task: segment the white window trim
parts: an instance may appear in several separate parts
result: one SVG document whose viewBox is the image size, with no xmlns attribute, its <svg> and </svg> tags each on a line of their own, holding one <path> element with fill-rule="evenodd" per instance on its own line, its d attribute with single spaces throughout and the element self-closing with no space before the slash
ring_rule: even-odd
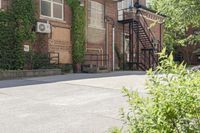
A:
<svg viewBox="0 0 200 133">
<path fill-rule="evenodd" d="M 63 21 L 64 19 L 64 0 L 62 0 L 62 3 L 55 2 L 52 0 L 40 0 L 40 18 L 45 18 L 50 19 L 59 20 Z M 41 9 L 43 8 L 41 7 L 41 5 L 42 7 L 41 2 L 44 1 L 51 3 L 51 16 L 42 15 L 41 11 L 43 11 Z M 62 18 L 61 19 L 59 18 L 53 17 L 53 5 L 54 3 L 62 6 Z"/>
</svg>

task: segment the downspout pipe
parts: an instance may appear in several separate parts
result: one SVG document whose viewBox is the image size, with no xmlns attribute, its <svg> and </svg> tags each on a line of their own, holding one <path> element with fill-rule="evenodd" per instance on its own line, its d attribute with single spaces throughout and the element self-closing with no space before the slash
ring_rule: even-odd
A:
<svg viewBox="0 0 200 133">
<path fill-rule="evenodd" d="M 112 70 L 115 71 L 115 26 L 114 24 L 112 30 L 113 31 L 112 35 L 113 33 L 113 38 L 112 43 L 113 41 L 112 46 L 112 50 L 113 58 L 113 62 L 111 63 L 113 63 L 112 67 L 113 65 Z"/>
<path fill-rule="evenodd" d="M 112 25 L 112 71 L 116 70 L 115 69 L 115 26 L 116 28 L 115 20 L 111 17 L 107 16 L 104 18 L 108 21 L 106 22 L 110 22 Z"/>
</svg>

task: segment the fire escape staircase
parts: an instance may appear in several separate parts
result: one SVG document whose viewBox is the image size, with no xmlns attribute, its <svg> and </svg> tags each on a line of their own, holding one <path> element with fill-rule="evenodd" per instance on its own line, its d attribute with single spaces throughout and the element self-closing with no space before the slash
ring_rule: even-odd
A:
<svg viewBox="0 0 200 133">
<path fill-rule="evenodd" d="M 150 68 L 154 68 L 157 64 L 157 59 L 158 61 L 156 53 L 155 45 L 157 45 L 158 44 L 154 43 L 154 40 L 156 40 L 152 32 L 148 28 L 148 27 L 143 28 L 145 27 L 140 23 L 142 22 L 135 20 L 134 19 L 132 27 L 133 31 L 137 34 L 136 35 L 138 34 L 138 38 L 141 45 L 142 45 L 142 49 L 140 46 L 141 54 L 138 56 L 140 56 L 140 60 L 138 64 L 139 64 L 140 69 L 145 70 L 149 69 Z M 147 60 L 147 58 L 149 55 L 149 59 Z M 149 62 L 147 66 L 147 61 L 148 61 Z M 146 55 L 149 54 L 148 56 Z M 150 62 L 151 60 L 151 64 Z"/>
<path fill-rule="evenodd" d="M 139 68 L 136 69 L 147 70 L 150 68 L 154 68 L 153 69 L 157 66 L 158 62 L 158 57 L 157 52 L 160 52 L 161 47 L 161 43 L 160 40 L 157 39 L 154 34 L 149 27 L 149 25 L 147 22 L 146 18 L 147 18 L 152 15 L 155 18 L 149 18 L 152 19 L 156 19 L 154 20 L 162 23 L 163 19 L 164 21 L 164 16 L 162 16 L 152 12 L 145 8 L 139 7 L 141 8 L 137 8 L 131 7 L 133 8 L 130 8 L 118 10 L 118 22 L 123 24 L 124 25 L 128 24 L 132 26 L 129 26 L 129 28 L 133 28 L 132 29 L 136 36 L 137 44 L 135 45 L 139 45 L 136 53 L 138 54 L 136 58 L 139 58 L 137 59 L 133 59 L 132 65 L 137 65 Z M 159 45 L 159 49 L 158 47 Z"/>
</svg>

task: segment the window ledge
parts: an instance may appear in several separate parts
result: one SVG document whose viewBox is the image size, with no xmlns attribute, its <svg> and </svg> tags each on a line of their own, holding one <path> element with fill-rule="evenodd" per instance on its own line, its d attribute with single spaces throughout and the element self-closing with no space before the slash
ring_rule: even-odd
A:
<svg viewBox="0 0 200 133">
<path fill-rule="evenodd" d="M 51 21 L 58 22 L 65 23 L 67 22 L 62 19 L 54 18 L 53 18 L 45 16 L 40 15 L 40 16 L 39 20 L 40 19 Z"/>
<path fill-rule="evenodd" d="M 88 25 L 89 28 L 92 28 L 100 30 L 105 30 L 105 28 L 103 27 L 99 27 Z"/>
</svg>

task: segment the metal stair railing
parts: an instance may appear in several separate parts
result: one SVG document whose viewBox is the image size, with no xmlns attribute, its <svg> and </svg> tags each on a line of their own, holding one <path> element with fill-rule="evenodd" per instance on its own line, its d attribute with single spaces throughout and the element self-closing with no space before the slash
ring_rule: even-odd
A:
<svg viewBox="0 0 200 133">
<path fill-rule="evenodd" d="M 139 17 L 143 19 L 142 20 L 143 23 L 141 23 L 141 20 L 140 23 L 145 25 L 143 26 L 142 26 L 146 32 L 149 38 L 151 43 L 151 47 L 155 50 L 155 46 L 153 45 L 153 41 L 156 40 L 157 40 L 155 36 L 152 31 L 151 31 L 149 27 L 150 27 L 147 22 L 142 12 L 139 10 L 140 16 L 142 17 Z"/>
<path fill-rule="evenodd" d="M 156 39 L 156 38 L 152 31 L 151 30 L 150 28 L 149 30 L 149 26 L 145 18 L 144 17 L 143 13 L 140 11 L 138 12 L 142 15 L 140 15 L 141 17 L 139 18 L 142 18 L 142 22 L 144 23 L 141 23 L 141 19 L 139 23 L 142 25 L 143 24 L 145 25 L 141 27 L 145 28 L 144 29 L 144 30 L 149 38 L 151 47 L 153 49 L 153 53 L 152 51 L 151 54 L 153 58 L 153 62 L 155 62 L 157 64 L 158 63 L 156 57 L 155 58 L 156 51 L 155 46 L 154 47 L 154 41 L 158 41 L 158 43 L 160 42 Z M 159 44 L 155 44 L 156 45 L 157 45 Z"/>
</svg>

